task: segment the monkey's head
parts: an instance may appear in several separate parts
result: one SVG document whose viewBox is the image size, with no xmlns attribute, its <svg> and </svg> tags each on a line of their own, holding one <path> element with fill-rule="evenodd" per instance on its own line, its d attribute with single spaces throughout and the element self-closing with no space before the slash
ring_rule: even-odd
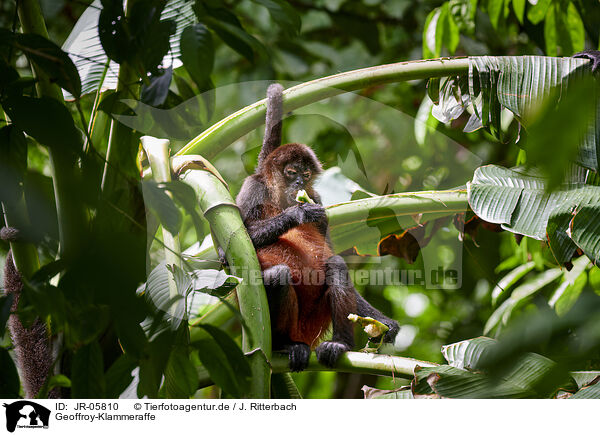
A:
<svg viewBox="0 0 600 435">
<path fill-rule="evenodd" d="M 315 179 L 322 171 L 322 166 L 312 149 L 305 145 L 296 143 L 291 143 L 279 147 L 269 154 L 264 163 L 264 173 L 270 179 L 271 183 L 267 183 L 275 189 L 271 193 L 278 201 L 282 209 L 290 207 L 297 204 L 296 197 L 299 190 L 306 190 L 310 197 L 314 194 L 312 186 Z"/>
</svg>

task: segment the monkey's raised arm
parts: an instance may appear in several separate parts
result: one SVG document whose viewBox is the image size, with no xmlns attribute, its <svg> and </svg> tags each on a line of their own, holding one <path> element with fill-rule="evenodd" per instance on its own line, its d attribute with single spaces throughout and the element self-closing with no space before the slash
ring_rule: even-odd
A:
<svg viewBox="0 0 600 435">
<path fill-rule="evenodd" d="M 283 103 L 282 100 L 283 87 L 279 84 L 271 84 L 267 91 L 267 105 L 265 127 L 265 133 L 261 150 L 258 159 L 257 172 L 260 172 L 263 166 L 263 162 L 269 154 L 281 144 L 282 116 Z"/>
<path fill-rule="evenodd" d="M 245 180 L 237 197 L 236 202 L 239 208 L 244 222 L 247 227 L 248 233 L 255 247 L 258 248 L 275 243 L 279 237 L 293 227 L 299 225 L 299 219 L 298 212 L 294 213 L 291 208 L 276 216 L 271 218 L 264 219 L 264 207 L 269 201 L 269 196 L 267 188 L 261 180 L 256 176 L 251 176 Z"/>
<path fill-rule="evenodd" d="M 325 211 L 320 204 L 303 204 L 287 208 L 276 216 L 264 219 L 264 207 L 271 204 L 267 188 L 263 182 L 255 175 L 246 179 L 236 199 L 237 204 L 239 208 L 250 237 L 256 249 L 273 244 L 288 230 L 304 223 L 326 221 Z"/>
<path fill-rule="evenodd" d="M 247 224 L 248 233 L 256 249 L 273 244 L 279 239 L 279 237 L 295 226 L 297 226 L 297 219 L 293 214 L 288 212 L 293 209 L 287 209 L 286 211 L 272 218 L 257 221 Z"/>
</svg>

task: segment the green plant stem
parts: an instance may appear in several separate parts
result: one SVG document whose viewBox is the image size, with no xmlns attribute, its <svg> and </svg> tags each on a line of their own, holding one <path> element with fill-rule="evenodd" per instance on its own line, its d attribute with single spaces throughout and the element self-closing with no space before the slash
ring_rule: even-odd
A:
<svg viewBox="0 0 600 435">
<path fill-rule="evenodd" d="M 36 247 L 33 243 L 15 242 L 11 242 L 10 246 L 14 262 L 17 269 L 22 276 L 26 278 L 30 278 L 34 272 L 38 270 L 40 266 L 39 256 Z M 22 191 L 18 201 L 14 203 L 2 203 L 3 212 L 6 226 L 20 228 L 27 227 L 30 223 L 24 196 Z"/>
<path fill-rule="evenodd" d="M 246 231 L 239 212 L 226 186 L 211 172 L 203 170 L 188 170 L 179 179 L 192 186 L 196 193 L 200 207 L 209 223 L 216 245 L 223 247 L 232 274 L 244 278 L 236 290 L 240 312 L 246 326 L 242 334 L 242 349 L 249 357 L 252 374 L 252 384 L 249 396 L 253 398 L 268 398 L 270 394 L 271 329 L 268 304 L 260 273 L 260 268 L 254 247 Z"/>
<path fill-rule="evenodd" d="M 37 250 L 34 244 L 21 242 L 17 243 L 10 243 L 13 260 L 17 269 L 25 278 L 29 278 L 40 266 L 39 258 Z M 0 204 L 3 212 L 6 227 L 27 228 L 30 224 L 29 217 L 24 195 L 22 189 L 18 194 L 18 198 L 14 203 L 4 202 Z M 6 122 L 6 117 L 0 105 L 0 121 Z"/>
<path fill-rule="evenodd" d="M 111 121 L 106 160 L 102 181 L 102 190 L 105 192 L 115 192 L 118 186 L 127 181 L 122 179 L 122 175 L 129 176 L 133 179 L 139 178 L 136 163 L 138 138 L 130 128 L 114 119 Z M 126 63 L 119 66 L 117 92 L 127 91 L 127 97 L 137 99 L 139 93 L 138 84 L 139 78 L 134 70 Z"/>
<path fill-rule="evenodd" d="M 390 234 L 408 226 L 417 225 L 414 216 L 419 215 L 421 223 L 464 212 L 469 208 L 466 190 L 462 189 L 455 190 L 411 192 L 406 192 L 369 198 L 336 204 L 326 208 L 332 242 L 336 252 L 341 252 L 372 240 L 374 235 L 370 228 L 377 228 L 382 234 Z M 384 210 L 388 213 L 369 213 L 373 210 Z"/>
<path fill-rule="evenodd" d="M 397 63 L 366 68 L 342 73 L 308 82 L 295 86 L 284 91 L 283 106 L 284 113 L 333 96 L 375 85 L 379 85 L 387 83 L 464 74 L 468 73 L 469 65 L 469 58 L 441 58 L 443 59 L 423 60 Z M 232 114 L 210 127 L 183 147 L 176 155 L 193 154 L 200 154 L 206 158 L 211 159 L 226 147 L 235 141 L 264 123 L 266 104 L 265 98 Z"/>
<path fill-rule="evenodd" d="M 159 139 L 148 136 L 143 136 L 140 140 L 150 163 L 154 180 L 158 183 L 171 181 L 170 152 L 169 147 L 170 141 L 166 139 Z M 181 248 L 178 234 L 173 234 L 163 227 L 162 230 L 165 253 L 166 264 L 173 265 L 182 268 L 181 257 Z M 170 299 L 173 300 L 178 294 L 176 283 L 173 275 L 168 273 Z M 171 314 L 174 315 L 177 307 L 175 303 L 171 308 Z M 170 191 L 166 194 L 171 196 Z"/>
<path fill-rule="evenodd" d="M 60 243 L 60 253 L 62 257 L 68 257 L 76 253 L 82 240 L 81 233 L 86 224 L 86 215 L 82 204 L 77 201 L 73 191 L 77 186 L 75 173 L 76 167 L 74 157 L 68 153 L 56 151 L 49 149 L 49 153 L 59 225 Z M 37 34 L 49 38 L 39 3 L 35 0 L 20 0 L 18 4 L 18 14 L 24 33 Z M 38 81 L 36 85 L 40 96 L 50 97 L 64 103 L 62 92 L 58 86 L 50 81 L 46 73 L 34 63 L 33 67 L 34 73 Z"/>
<path fill-rule="evenodd" d="M 409 358 L 378 354 L 374 354 L 359 352 L 345 352 L 340 358 L 335 368 L 332 369 L 322 365 L 318 362 L 315 353 L 311 355 L 307 371 L 330 371 L 352 373 L 361 373 L 412 379 L 414 375 L 414 370 L 416 366 L 425 367 L 433 367 L 438 365 L 434 363 Z M 274 354 L 271 360 L 272 369 L 273 373 L 282 373 L 289 372 L 289 360 L 286 354 Z M 204 368 L 200 368 L 199 373 L 199 389 L 212 385 L 213 383 Z"/>
<path fill-rule="evenodd" d="M 139 135 L 128 127 L 114 119 L 111 120 L 105 166 L 102 179 L 102 191 L 106 199 L 123 212 L 130 216 L 137 216 L 141 200 L 136 182 L 139 178 L 138 169 L 136 163 L 139 147 Z M 133 65 L 126 62 L 119 65 L 118 80 L 116 92 L 121 94 L 122 98 L 138 99 L 140 90 L 140 77 Z M 125 221 L 117 218 L 115 221 L 120 230 L 130 231 L 129 224 Z M 124 14 L 129 15 L 135 0 L 127 0 Z"/>
</svg>

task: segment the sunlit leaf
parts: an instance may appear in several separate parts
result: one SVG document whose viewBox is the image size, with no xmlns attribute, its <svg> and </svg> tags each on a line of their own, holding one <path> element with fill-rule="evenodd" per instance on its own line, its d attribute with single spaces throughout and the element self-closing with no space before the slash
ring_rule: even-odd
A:
<svg viewBox="0 0 600 435">
<path fill-rule="evenodd" d="M 509 290 L 523 277 L 535 267 L 535 262 L 531 261 L 517 267 L 512 270 L 501 279 L 496 285 L 492 291 L 492 304 L 496 305 L 499 300 L 503 298 L 509 296 L 507 290 Z"/>
<path fill-rule="evenodd" d="M 532 22 L 533 24 L 537 24 L 542 21 L 545 17 L 549 7 L 550 7 L 552 0 L 538 0 L 536 4 L 529 8 L 527 15 L 528 20 Z"/>
<path fill-rule="evenodd" d="M 556 239 L 555 234 L 563 234 L 579 247 L 595 262 L 600 256 L 600 226 L 598 218 L 600 211 L 600 187 L 591 186 L 576 178 L 569 182 L 563 184 L 555 191 L 548 194 L 545 179 L 535 174 L 493 166 L 485 166 L 477 169 L 472 182 L 468 184 L 469 203 L 473 211 L 485 221 L 501 224 L 504 229 L 541 240 L 548 239 L 552 248 Z M 562 263 L 570 258 L 556 258 Z M 555 252 L 565 252 L 564 247 Z M 553 231 L 552 236 L 548 236 L 549 231 Z M 560 220 L 554 216 L 563 216 Z M 551 218 L 553 225 L 548 225 Z"/>
</svg>

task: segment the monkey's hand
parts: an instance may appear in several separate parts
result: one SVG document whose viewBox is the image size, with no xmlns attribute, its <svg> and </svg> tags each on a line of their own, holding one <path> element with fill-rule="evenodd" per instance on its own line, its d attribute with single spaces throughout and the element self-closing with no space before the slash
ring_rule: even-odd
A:
<svg viewBox="0 0 600 435">
<path fill-rule="evenodd" d="M 387 321 L 382 319 L 382 323 L 383 323 L 388 327 L 388 331 L 384 334 L 383 341 L 385 343 L 393 343 L 398 332 L 400 328 L 398 322 L 391 320 Z M 376 337 L 369 337 L 369 341 L 373 342 L 377 342 L 381 341 L 381 336 Z"/>
<path fill-rule="evenodd" d="M 582 58 L 590 60 L 590 63 L 592 67 L 592 72 L 598 72 L 600 69 L 600 51 L 596 50 L 586 50 L 575 54 L 571 57 L 578 58 Z"/>
<path fill-rule="evenodd" d="M 327 222 L 327 216 L 325 211 L 322 205 L 318 204 L 303 203 L 291 208 L 297 208 L 298 218 L 298 224 L 311 223 L 320 223 Z"/>
</svg>

